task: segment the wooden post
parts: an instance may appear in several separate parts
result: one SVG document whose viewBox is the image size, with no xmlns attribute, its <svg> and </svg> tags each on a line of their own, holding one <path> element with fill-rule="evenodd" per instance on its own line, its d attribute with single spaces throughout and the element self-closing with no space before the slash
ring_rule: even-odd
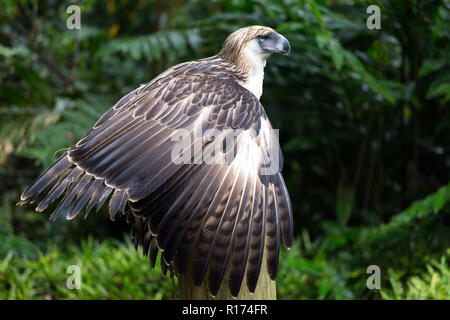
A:
<svg viewBox="0 0 450 320">
<path fill-rule="evenodd" d="M 184 300 L 232 300 L 236 299 L 241 300 L 276 300 L 276 282 L 271 280 L 267 273 L 265 254 L 264 254 L 258 281 L 254 294 L 251 294 L 247 288 L 245 275 L 244 277 L 239 294 L 237 298 L 233 298 L 228 287 L 228 277 L 230 269 L 230 264 L 229 264 L 220 288 L 216 296 L 214 297 L 209 293 L 207 276 L 200 286 L 195 286 L 193 282 L 191 265 L 188 270 L 178 278 L 179 299 Z"/>
</svg>

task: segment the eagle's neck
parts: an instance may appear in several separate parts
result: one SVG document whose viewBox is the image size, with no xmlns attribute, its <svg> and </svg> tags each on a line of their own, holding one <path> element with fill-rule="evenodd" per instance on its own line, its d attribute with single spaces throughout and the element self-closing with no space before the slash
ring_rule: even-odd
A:
<svg viewBox="0 0 450 320">
<path fill-rule="evenodd" d="M 248 72 L 247 78 L 246 80 L 239 83 L 241 85 L 250 91 L 251 91 L 259 100 L 262 94 L 263 88 L 264 70 L 265 62 L 264 60 L 264 64 L 258 65 L 256 65 L 250 68 Z"/>
<path fill-rule="evenodd" d="M 240 50 L 233 50 L 232 46 L 226 46 L 219 52 L 218 57 L 227 63 L 230 63 L 235 71 L 239 80 L 238 83 L 250 91 L 259 99 L 262 94 L 263 88 L 264 68 L 266 64 L 266 60 L 269 55 L 267 54 L 263 54 L 254 41 L 252 41 L 244 46 L 237 46 Z"/>
<path fill-rule="evenodd" d="M 260 99 L 263 90 L 264 68 L 266 66 L 266 62 L 267 56 L 255 53 L 256 51 L 251 46 L 247 46 L 244 50 L 242 57 L 245 62 L 246 70 L 246 79 L 239 83 L 244 87 L 250 91 L 259 99 Z"/>
</svg>

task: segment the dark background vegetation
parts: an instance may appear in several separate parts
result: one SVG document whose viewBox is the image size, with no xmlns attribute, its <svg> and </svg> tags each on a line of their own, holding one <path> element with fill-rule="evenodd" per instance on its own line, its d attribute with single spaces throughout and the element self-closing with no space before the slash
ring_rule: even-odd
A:
<svg viewBox="0 0 450 320">
<path fill-rule="evenodd" d="M 104 211 L 69 222 L 61 221 L 51 224 L 47 220 L 50 210 L 43 214 L 34 213 L 32 207 L 15 207 L 21 191 L 66 148 L 72 145 L 120 97 L 175 64 L 216 54 L 227 34 L 241 27 L 254 24 L 270 25 L 288 38 L 292 47 L 291 58 L 271 57 L 267 65 L 262 101 L 274 127 L 280 129 L 280 138 L 285 160 L 284 174 L 293 203 L 296 242 L 292 250 L 282 252 L 278 281 L 278 298 L 286 299 L 450 299 L 450 217 L 450 3 L 445 0 L 381 1 L 313 0 L 241 1 L 183 0 L 169 1 L 80 1 L 82 30 L 68 30 L 66 25 L 68 1 L 5 0 L 0 8 L 0 298 L 21 299 L 114 298 L 155 299 L 172 297 L 172 280 L 161 278 L 158 270 L 149 270 L 145 257 L 134 252 L 125 234 L 128 229 L 125 222 L 111 223 Z M 82 290 L 66 289 L 66 267 L 71 264 L 82 265 Z M 366 8 L 373 3 L 381 7 L 381 30 L 368 30 Z M 368 290 L 366 268 L 373 263 L 381 268 L 381 290 Z"/>
</svg>

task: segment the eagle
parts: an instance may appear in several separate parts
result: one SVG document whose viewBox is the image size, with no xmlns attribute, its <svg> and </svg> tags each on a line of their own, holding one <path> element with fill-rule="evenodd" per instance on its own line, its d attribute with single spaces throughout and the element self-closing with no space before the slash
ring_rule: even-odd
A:
<svg viewBox="0 0 450 320">
<path fill-rule="evenodd" d="M 262 263 L 267 263 L 267 272 L 272 280 L 276 279 L 281 241 L 289 249 L 293 236 L 292 210 L 287 188 L 281 173 L 283 160 L 276 131 L 272 127 L 260 101 L 266 60 L 272 54 L 290 55 L 290 45 L 287 39 L 273 29 L 265 26 L 248 26 L 231 33 L 226 39 L 217 55 L 173 66 L 146 84 L 127 94 L 99 118 L 93 127 L 46 170 L 22 193 L 19 204 L 36 203 L 36 212 L 42 212 L 52 203 L 58 203 L 50 218 L 51 222 L 59 218 L 73 219 L 85 208 L 85 218 L 94 207 L 97 212 L 108 201 L 110 219 L 122 214 L 131 226 L 131 238 L 136 248 L 142 246 L 144 253 L 149 255 L 150 266 L 154 267 L 157 256 L 161 251 L 161 265 L 164 275 L 169 270 L 177 275 L 186 273 L 190 264 L 194 285 L 200 285 L 207 277 L 209 292 L 215 297 L 226 274 L 230 292 L 236 298 L 245 279 L 250 293 L 255 291 Z"/>
</svg>

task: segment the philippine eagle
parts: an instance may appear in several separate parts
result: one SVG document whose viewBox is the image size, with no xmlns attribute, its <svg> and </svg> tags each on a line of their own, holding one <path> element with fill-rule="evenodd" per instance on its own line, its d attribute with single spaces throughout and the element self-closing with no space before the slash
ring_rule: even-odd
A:
<svg viewBox="0 0 450 320">
<path fill-rule="evenodd" d="M 97 212 L 109 198 L 109 216 L 113 221 L 117 213 L 124 214 L 131 225 L 131 236 L 136 247 L 142 245 L 145 254 L 149 253 L 152 268 L 159 250 L 162 256 L 161 264 L 164 274 L 168 268 L 177 274 L 184 274 L 191 262 L 194 284 L 200 285 L 207 274 L 210 293 L 216 295 L 228 267 L 229 271 L 228 285 L 233 297 L 238 295 L 245 274 L 249 292 L 255 291 L 265 250 L 268 275 L 274 281 L 276 277 L 281 240 L 289 249 L 294 235 L 290 199 L 281 173 L 282 159 L 277 138 L 259 100 L 262 93 L 264 70 L 267 58 L 274 53 L 289 55 L 290 45 L 286 38 L 270 28 L 261 26 L 249 26 L 236 31 L 227 37 L 220 52 L 215 56 L 176 65 L 123 97 L 97 121 L 95 125 L 72 147 L 28 187 L 21 196 L 20 204 L 37 202 L 36 211 L 41 212 L 54 202 L 60 203 L 50 217 L 52 221 L 61 217 L 71 220 L 85 207 L 86 215 L 95 207 Z M 180 145 L 186 147 L 179 152 Z"/>
</svg>

